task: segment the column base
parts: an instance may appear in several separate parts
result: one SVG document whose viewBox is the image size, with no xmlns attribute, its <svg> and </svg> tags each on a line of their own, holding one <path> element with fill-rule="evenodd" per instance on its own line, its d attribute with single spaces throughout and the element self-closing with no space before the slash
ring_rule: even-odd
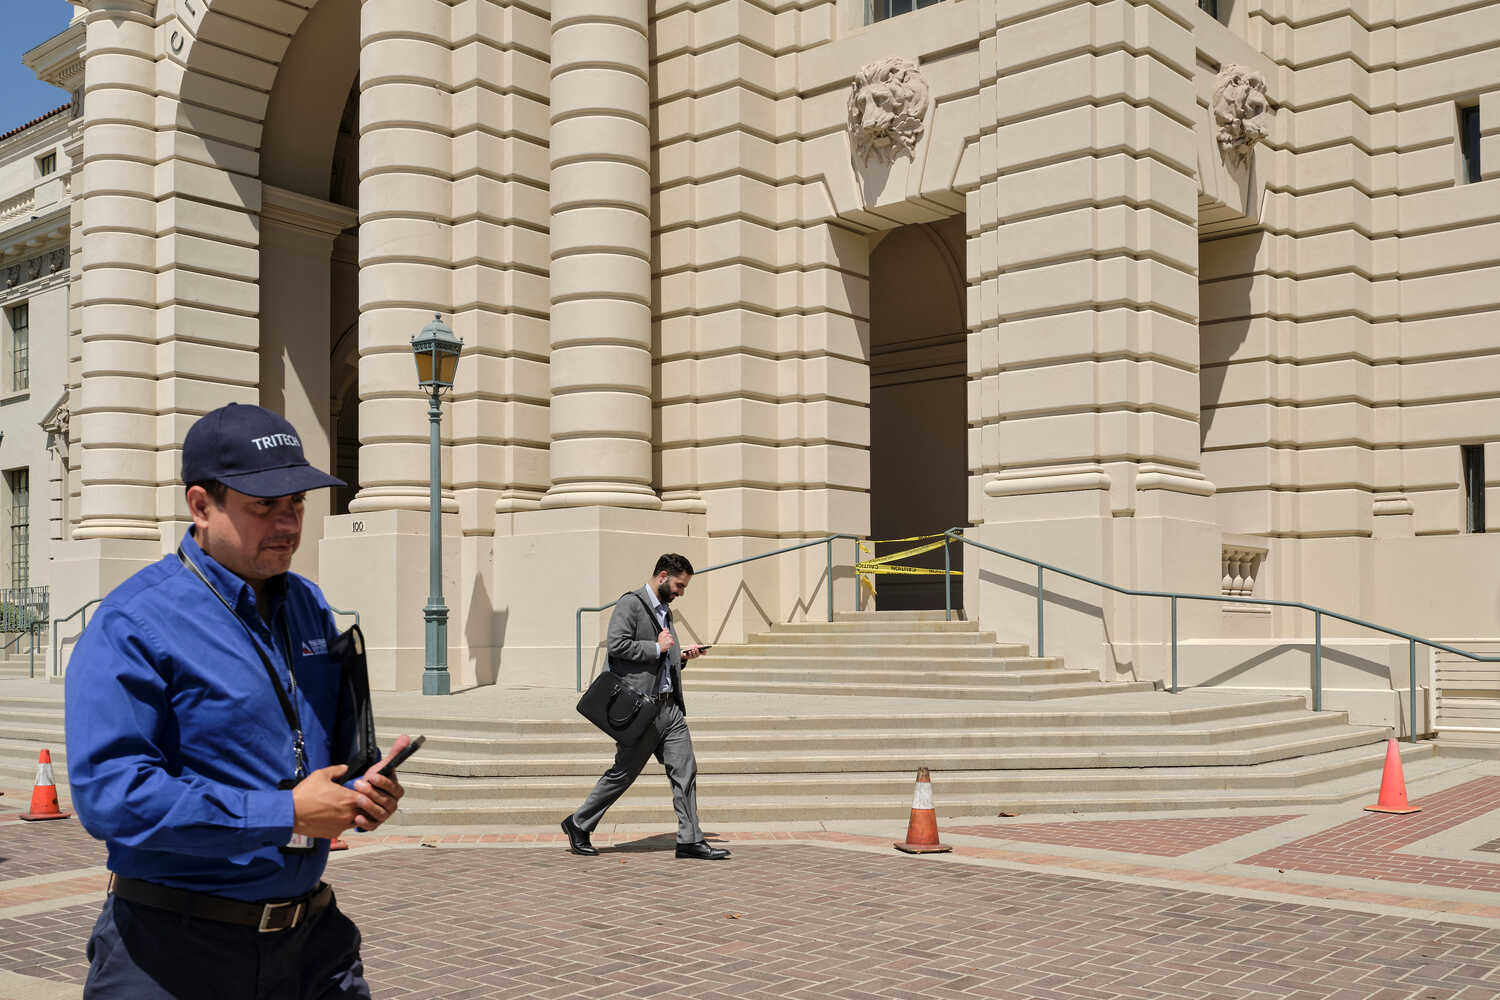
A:
<svg viewBox="0 0 1500 1000">
<path fill-rule="evenodd" d="M 647 583 L 659 555 L 676 551 L 701 569 L 707 558 L 706 515 L 685 512 L 592 506 L 522 511 L 497 517 L 494 545 L 496 640 L 500 650 L 498 684 L 575 689 L 605 667 L 603 643 L 610 612 L 582 613 L 582 661 L 577 655 L 578 608 L 602 606 Z M 673 605 L 674 621 L 683 643 L 705 641 L 707 590 L 704 581 L 695 581 L 686 595 Z"/>
<path fill-rule="evenodd" d="M 324 536 L 319 545 L 320 585 L 332 607 L 358 611 L 365 639 L 372 690 L 426 691 L 426 624 L 424 612 L 429 590 L 429 519 L 427 511 L 398 510 L 331 516 L 324 522 Z M 443 593 L 450 609 L 459 607 L 465 589 L 458 514 L 442 514 Z M 477 678 L 454 644 L 459 629 L 449 628 L 447 638 L 450 688 L 473 686 Z M 458 677 L 452 677 L 455 663 L 463 667 Z M 341 628 L 353 622 L 351 618 L 339 618 Z"/>
<path fill-rule="evenodd" d="M 155 538 L 96 538 L 56 543 L 53 548 L 50 595 L 49 621 L 70 615 L 88 602 L 104 596 L 135 573 L 160 559 L 162 555 L 162 540 L 159 533 Z M 65 670 L 68 657 L 81 631 L 82 615 L 57 627 L 58 636 L 48 648 L 48 675 L 59 678 Z M 53 648 L 58 648 L 60 663 L 50 663 Z"/>
<path fill-rule="evenodd" d="M 966 533 L 974 540 L 1123 588 L 1215 595 L 1222 591 L 1222 532 L 1211 519 L 1212 484 L 1198 476 L 1143 466 L 1116 467 L 1085 466 L 1034 471 L 991 479 L 984 485 L 983 523 Z M 1067 667 L 1097 670 L 1105 681 L 1165 679 L 1171 667 L 1160 651 L 1169 647 L 1171 610 L 1168 599 L 1121 595 L 1095 584 L 1048 572 L 1043 577 L 1043 654 L 1064 657 Z M 994 630 L 1002 641 L 1037 643 L 1037 567 L 976 549 L 966 553 L 965 602 L 984 630 Z M 1221 613 L 1212 602 L 1178 601 L 1179 636 L 1217 637 Z"/>
</svg>

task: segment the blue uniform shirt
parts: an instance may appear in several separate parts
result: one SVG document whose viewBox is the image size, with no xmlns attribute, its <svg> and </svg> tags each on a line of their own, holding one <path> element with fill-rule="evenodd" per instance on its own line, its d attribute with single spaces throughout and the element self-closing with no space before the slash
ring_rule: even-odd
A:
<svg viewBox="0 0 1500 1000">
<path fill-rule="evenodd" d="M 329 766 L 341 668 L 328 655 L 328 642 L 337 634 L 332 616 L 318 587 L 292 572 L 267 582 L 267 598 L 272 604 L 271 627 L 262 622 L 251 587 L 203 552 L 189 531 L 182 548 L 236 611 L 234 616 L 174 554 L 133 575 L 105 598 L 80 638 L 66 672 L 66 743 L 72 803 L 88 833 L 107 842 L 109 869 L 119 875 L 246 900 L 288 899 L 316 888 L 326 865 L 328 841 L 319 840 L 314 854 L 282 854 L 293 826 L 293 796 L 277 785 L 295 776 L 293 734 L 243 621 L 288 686 L 287 652 L 296 670 L 296 703 L 305 739 L 308 770 Z"/>
</svg>

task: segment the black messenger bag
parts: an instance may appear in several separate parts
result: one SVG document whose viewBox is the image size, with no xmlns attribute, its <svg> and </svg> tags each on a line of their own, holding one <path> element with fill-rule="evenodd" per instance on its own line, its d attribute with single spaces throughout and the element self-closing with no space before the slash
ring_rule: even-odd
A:
<svg viewBox="0 0 1500 1000">
<path fill-rule="evenodd" d="M 617 743 L 628 746 L 636 745 L 653 725 L 662 705 L 659 701 L 632 688 L 618 675 L 609 669 L 606 661 L 606 669 L 596 677 L 577 703 L 577 711 Z M 622 599 L 634 595 L 647 610 L 648 621 L 653 619 L 649 606 L 638 593 L 622 595 Z M 653 691 L 659 690 L 661 673 L 659 669 Z M 661 669 L 665 668 L 668 657 L 664 654 Z"/>
<path fill-rule="evenodd" d="M 329 656 L 340 667 L 339 702 L 332 743 L 331 762 L 346 764 L 348 768 L 343 780 L 359 777 L 380 760 L 376 739 L 370 695 L 364 637 L 361 630 L 356 624 L 329 643 Z"/>
</svg>

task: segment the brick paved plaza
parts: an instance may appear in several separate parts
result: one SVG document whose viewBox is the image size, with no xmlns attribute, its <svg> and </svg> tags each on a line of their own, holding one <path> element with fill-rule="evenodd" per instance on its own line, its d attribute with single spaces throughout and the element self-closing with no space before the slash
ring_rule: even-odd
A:
<svg viewBox="0 0 1500 1000">
<path fill-rule="evenodd" d="M 954 854 L 916 859 L 892 852 L 889 842 L 905 830 L 855 823 L 804 830 L 724 831 L 735 858 L 721 865 L 675 861 L 670 836 L 618 831 L 595 838 L 605 852 L 597 859 L 573 858 L 551 831 L 528 834 L 404 830 L 363 838 L 332 862 L 329 878 L 364 933 L 367 970 L 377 996 L 387 998 L 839 998 L 1174 998 L 1252 1000 L 1493 1000 L 1500 992 L 1500 764 L 1462 766 L 1411 791 L 1423 812 L 1406 818 L 1367 814 L 1356 803 L 1309 812 L 1013 818 L 943 825 Z M 37 1000 L 79 996 L 86 937 L 102 893 L 104 852 L 72 821 L 35 825 L 16 822 L 17 792 L 0 799 L 0 999 Z"/>
</svg>

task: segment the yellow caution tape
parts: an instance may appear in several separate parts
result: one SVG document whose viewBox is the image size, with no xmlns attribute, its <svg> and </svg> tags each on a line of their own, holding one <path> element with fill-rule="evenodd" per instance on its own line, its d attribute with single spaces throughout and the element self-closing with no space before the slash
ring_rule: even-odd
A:
<svg viewBox="0 0 1500 1000">
<path fill-rule="evenodd" d="M 891 565 L 899 560 L 933 551 L 948 544 L 946 532 L 904 538 L 876 540 L 870 540 L 871 552 L 876 544 L 912 541 L 924 541 L 935 538 L 940 540 L 877 558 L 863 559 L 855 564 L 854 570 L 872 593 L 876 590 L 873 582 L 865 581 L 865 577 L 880 574 L 892 575 L 941 576 L 950 571 L 922 567 Z M 865 551 L 865 543 L 858 543 L 861 554 Z M 952 570 L 952 575 L 962 575 L 962 571 Z"/>
</svg>

